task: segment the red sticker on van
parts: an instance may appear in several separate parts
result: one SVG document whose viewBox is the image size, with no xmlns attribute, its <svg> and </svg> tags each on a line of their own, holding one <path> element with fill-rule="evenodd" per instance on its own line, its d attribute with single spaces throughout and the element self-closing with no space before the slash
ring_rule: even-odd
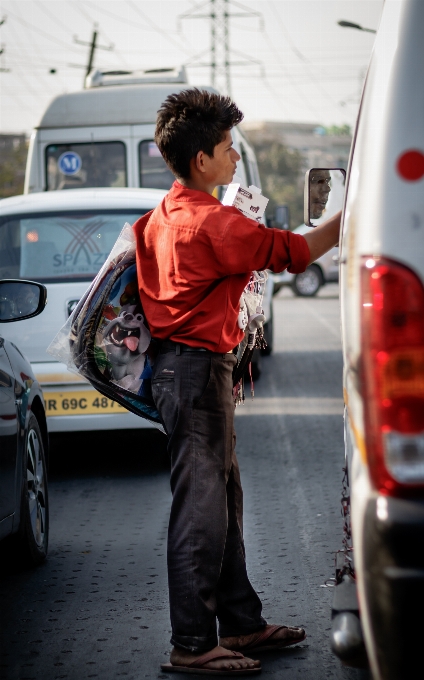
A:
<svg viewBox="0 0 424 680">
<path fill-rule="evenodd" d="M 399 157 L 397 163 L 397 170 L 399 174 L 404 180 L 411 181 L 416 181 L 420 179 L 424 176 L 424 153 L 418 150 L 408 150 Z"/>
</svg>

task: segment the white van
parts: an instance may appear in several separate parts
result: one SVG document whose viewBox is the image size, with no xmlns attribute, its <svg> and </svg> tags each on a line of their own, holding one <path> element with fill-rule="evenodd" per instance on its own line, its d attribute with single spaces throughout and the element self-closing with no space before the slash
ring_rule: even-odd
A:
<svg viewBox="0 0 424 680">
<path fill-rule="evenodd" d="M 374 680 L 396 680 L 423 677 L 421 643 L 424 630 L 424 239 L 424 40 L 424 0 L 386 0 L 365 84 L 348 168 L 340 248 L 342 332 L 344 361 L 345 451 L 348 482 L 343 489 L 343 510 L 345 517 L 345 549 L 339 553 L 333 612 L 332 646 L 344 663 L 360 664 L 362 633 Z M 350 550 L 350 515 L 353 546 Z"/>
<path fill-rule="evenodd" d="M 25 179 L 24 193 L 28 193 L 76 188 L 108 187 L 113 188 L 122 187 L 169 189 L 174 179 L 153 140 L 157 111 L 168 95 L 189 88 L 184 68 L 131 72 L 107 72 L 95 71 L 87 77 L 85 90 L 58 96 L 50 103 L 31 136 Z M 234 146 L 241 156 L 236 172 L 245 185 L 261 186 L 254 152 L 238 128 L 233 129 Z M 213 91 L 209 85 L 198 88 Z"/>
</svg>

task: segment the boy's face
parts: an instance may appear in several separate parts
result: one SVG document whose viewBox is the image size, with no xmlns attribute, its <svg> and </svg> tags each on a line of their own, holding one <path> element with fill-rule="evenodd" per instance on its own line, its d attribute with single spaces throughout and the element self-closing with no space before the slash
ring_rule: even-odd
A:
<svg viewBox="0 0 424 680">
<path fill-rule="evenodd" d="M 225 134 L 224 140 L 214 147 L 213 158 L 205 157 L 208 179 L 216 186 L 230 184 L 236 171 L 236 163 L 240 160 L 240 156 L 234 148 L 232 139 L 231 130 L 227 130 Z"/>
</svg>

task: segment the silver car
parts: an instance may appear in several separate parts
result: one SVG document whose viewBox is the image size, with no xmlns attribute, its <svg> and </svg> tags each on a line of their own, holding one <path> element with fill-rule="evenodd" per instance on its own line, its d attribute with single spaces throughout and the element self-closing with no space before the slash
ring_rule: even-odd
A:
<svg viewBox="0 0 424 680">
<path fill-rule="evenodd" d="M 338 253 L 339 248 L 333 248 L 308 267 L 303 273 L 297 274 L 292 274 L 287 271 L 273 275 L 274 283 L 274 294 L 284 286 L 290 286 L 296 296 L 312 297 L 316 295 L 321 287 L 327 283 L 332 282 L 338 282 L 339 278 Z M 300 234 L 304 234 L 310 231 L 310 228 L 303 224 L 294 230 L 294 233 Z"/>
</svg>

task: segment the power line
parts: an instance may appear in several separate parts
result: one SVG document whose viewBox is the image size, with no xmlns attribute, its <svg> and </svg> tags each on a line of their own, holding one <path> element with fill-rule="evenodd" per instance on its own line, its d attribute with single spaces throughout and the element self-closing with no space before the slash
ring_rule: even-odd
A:
<svg viewBox="0 0 424 680">
<path fill-rule="evenodd" d="M 43 11 L 45 15 L 49 17 L 57 26 L 66 32 L 70 32 L 70 28 L 64 24 L 53 15 L 45 6 L 40 0 L 33 0 L 39 9 Z M 71 6 L 77 9 L 92 26 L 95 22 L 92 17 L 91 17 L 81 8 L 77 2 L 73 2 Z M 118 55 L 123 62 L 126 63 L 121 54 L 119 53 Z M 106 39 L 112 42 L 105 34 L 103 30 L 102 33 Z M 79 68 L 79 65 L 71 65 L 71 66 Z M 85 67 L 81 65 L 81 68 L 87 68 Z"/>
<path fill-rule="evenodd" d="M 179 25 L 183 19 L 210 19 L 210 62 L 198 62 L 199 58 L 207 54 L 208 50 L 204 51 L 190 60 L 186 66 L 209 66 L 211 70 L 211 81 L 212 87 L 216 87 L 222 92 L 231 97 L 231 87 L 230 66 L 242 66 L 254 64 L 260 67 L 263 74 L 263 65 L 261 61 L 253 59 L 243 53 L 232 50 L 232 54 L 236 54 L 242 59 L 235 61 L 230 58 L 229 31 L 229 21 L 231 17 L 252 18 L 259 18 L 261 30 L 263 30 L 263 17 L 261 13 L 254 10 L 250 10 L 235 0 L 208 0 L 196 5 L 190 10 L 178 16 Z M 230 11 L 234 7 L 241 11 Z"/>
<path fill-rule="evenodd" d="M 48 33 L 28 22 L 9 10 L 9 12 L 15 19 L 17 21 L 30 30 L 31 30 L 51 41 L 63 48 L 64 46 L 64 42 L 57 39 L 52 36 Z M 71 46 L 67 45 L 67 49 L 73 50 Z M 73 51 L 80 52 L 74 48 Z"/>
<path fill-rule="evenodd" d="M 284 63 L 282 62 L 281 57 L 274 45 L 269 34 L 266 31 L 265 36 L 272 51 L 277 58 L 277 62 L 279 66 L 284 69 L 285 74 L 287 78 L 294 90 L 305 105 L 313 112 L 315 116 L 319 118 L 318 110 L 315 110 L 311 103 L 302 91 L 298 86 L 298 84 L 290 72 L 286 68 Z"/>
<path fill-rule="evenodd" d="M 26 89 L 34 94 L 34 96 L 37 96 L 37 91 L 33 90 L 32 83 L 28 83 L 26 76 L 33 62 L 33 54 L 35 51 L 41 60 L 43 57 L 35 41 L 31 43 L 31 35 L 27 26 L 25 26 L 25 31 L 29 37 L 25 40 L 22 32 L 17 25 L 19 17 L 17 17 L 15 21 L 10 22 L 9 30 L 12 31 L 13 43 L 18 49 L 21 54 L 24 46 L 22 45 L 31 44 L 30 55 L 25 68 L 21 71 L 23 80 L 24 80 Z M 37 78 L 43 88 L 47 90 L 51 83 L 44 79 L 40 73 Z"/>
<path fill-rule="evenodd" d="M 115 20 L 125 24 L 130 27 L 138 28 L 144 31 L 149 31 L 148 26 L 140 24 L 128 19 L 126 19 L 107 10 L 102 6 L 96 6 L 96 10 L 108 16 L 109 16 Z M 173 42 L 178 48 L 187 54 L 190 52 L 182 45 L 177 43 L 163 30 L 155 24 L 153 24 L 154 30 L 158 32 L 162 35 L 169 41 Z M 86 0 L 86 4 L 94 4 L 88 0 Z"/>
<path fill-rule="evenodd" d="M 175 46 L 185 51 L 187 50 L 171 36 L 165 31 L 158 26 L 147 16 L 145 14 L 132 0 L 127 0 L 127 4 L 140 16 L 156 31 L 162 35 Z"/>
<path fill-rule="evenodd" d="M 316 75 L 311 72 L 310 67 L 310 63 L 308 59 L 300 52 L 292 40 L 289 32 L 286 28 L 276 7 L 274 0 L 270 0 L 270 5 L 273 10 L 282 32 L 286 39 L 288 44 L 292 51 L 300 60 L 302 62 L 305 69 L 310 78 L 310 81 L 316 84 L 317 80 Z M 333 99 L 329 93 L 321 87 L 320 94 L 324 94 L 333 105 L 335 103 Z"/>
<path fill-rule="evenodd" d="M 292 40 L 289 32 L 286 28 L 276 7 L 274 0 L 270 0 L 270 5 L 273 10 L 278 23 L 282 32 L 286 39 L 288 44 L 292 51 L 299 59 L 302 63 L 307 75 L 306 80 L 304 78 L 302 82 L 310 82 L 316 85 L 317 83 L 317 79 L 316 74 L 312 73 L 310 67 L 310 61 L 301 53 Z M 339 80 L 349 80 L 353 79 L 353 76 L 342 75 L 338 76 L 331 73 L 320 77 L 319 81 L 320 85 L 324 82 L 331 82 Z M 324 94 L 331 105 L 335 103 L 334 99 L 321 85 L 320 94 Z M 268 77 L 273 78 L 278 78 L 278 75 L 268 73 Z M 298 75 L 296 79 L 297 86 L 301 81 Z"/>
<path fill-rule="evenodd" d="M 294 54 L 302 61 L 305 63 L 308 63 L 308 59 L 303 55 L 297 47 L 292 40 L 289 32 L 286 28 L 277 9 L 273 0 L 270 0 L 270 5 L 273 10 L 279 24 L 281 30 Z"/>
<path fill-rule="evenodd" d="M 72 2 L 72 6 L 76 8 L 85 19 L 92 25 L 96 23 L 93 17 L 89 15 L 83 7 L 81 7 L 81 3 L 73 1 Z M 123 65 L 125 65 L 128 69 L 128 64 L 126 60 L 121 53 L 115 46 L 114 54 L 117 55 Z M 110 37 L 105 33 L 103 28 L 101 32 L 103 37 L 111 43 L 113 42 Z"/>
<path fill-rule="evenodd" d="M 69 26 L 66 26 L 53 15 L 45 6 L 40 0 L 34 0 L 34 2 L 37 6 L 45 15 L 49 17 L 50 20 L 54 23 L 60 28 L 66 32 L 70 31 L 69 30 Z"/>
</svg>

